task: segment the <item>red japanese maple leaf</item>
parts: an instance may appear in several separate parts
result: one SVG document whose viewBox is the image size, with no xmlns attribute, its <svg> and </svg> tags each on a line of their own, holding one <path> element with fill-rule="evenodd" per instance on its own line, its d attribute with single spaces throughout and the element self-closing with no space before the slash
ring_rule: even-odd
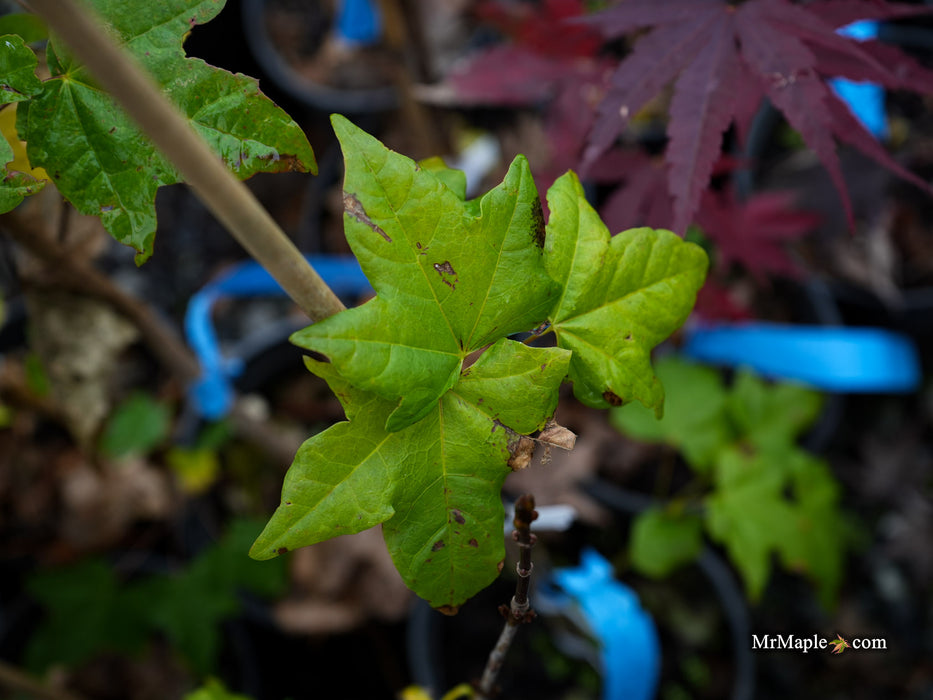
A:
<svg viewBox="0 0 933 700">
<path fill-rule="evenodd" d="M 515 3 L 506 4 L 488 0 L 479 5 L 476 13 L 479 18 L 496 27 L 516 43 L 536 53 L 556 58 L 590 57 L 596 54 L 602 44 L 599 33 L 585 25 L 565 24 L 565 21 L 580 17 L 586 12 L 580 0 L 545 0 L 541 4 Z"/>
<path fill-rule="evenodd" d="M 591 128 L 596 108 L 614 64 L 609 59 L 596 56 L 604 42 L 597 29 L 581 24 L 570 24 L 566 20 L 583 17 L 585 10 L 582 0 L 544 0 L 541 4 L 488 2 L 481 3 L 477 11 L 478 18 L 500 30 L 508 40 L 501 44 L 477 52 L 455 66 L 441 87 L 434 87 L 421 95 L 427 99 L 451 104 L 535 107 L 546 106 L 544 121 L 550 161 L 544 171 L 535 171 L 541 191 L 567 169 L 576 166 L 587 134 Z"/>
<path fill-rule="evenodd" d="M 749 0 L 740 5 L 721 0 L 624 0 L 617 6 L 579 21 L 599 28 L 609 39 L 650 27 L 615 71 L 608 94 L 599 107 L 584 156 L 584 166 L 593 162 L 610 147 L 633 115 L 670 82 L 674 84 L 668 128 L 668 187 L 673 200 L 673 230 L 684 232 L 697 208 L 721 149 L 723 133 L 734 122 L 742 135 L 763 97 L 767 97 L 821 160 L 839 191 L 851 226 L 853 217 L 836 150 L 837 140 L 852 145 L 900 176 L 926 189 L 925 182 L 899 165 L 863 127 L 825 82 L 828 77 L 868 80 L 892 88 L 933 93 L 933 71 L 927 70 L 898 50 L 872 41 L 860 42 L 838 35 L 835 29 L 858 19 L 883 19 L 933 12 L 930 8 L 871 0 L 825 0 L 797 6 L 788 0 Z"/>
<path fill-rule="evenodd" d="M 709 322 L 717 321 L 732 322 L 747 321 L 753 318 L 752 313 L 744 303 L 737 299 L 730 288 L 721 284 L 714 279 L 708 278 L 698 293 L 694 308 L 694 312 L 702 319 Z"/>
<path fill-rule="evenodd" d="M 707 190 L 702 195 L 696 221 L 707 237 L 716 243 L 717 263 L 723 271 L 733 262 L 739 263 L 761 282 L 769 274 L 797 276 L 800 271 L 783 247 L 786 241 L 803 236 L 817 226 L 821 218 L 815 213 L 793 209 L 794 194 L 787 192 L 766 192 L 753 195 L 745 202 L 736 202 L 731 190 L 720 192 Z"/>
<path fill-rule="evenodd" d="M 540 8 L 527 3 L 482 2 L 477 9 L 477 16 L 503 33 L 509 41 L 475 53 L 455 67 L 448 79 L 459 102 L 501 105 L 531 105 L 560 92 L 563 83 L 570 79 L 574 82 L 588 82 L 592 80 L 592 61 L 603 43 L 599 33 L 595 28 L 580 24 L 573 24 L 566 21 L 585 15 L 581 0 L 546 0 Z"/>
<path fill-rule="evenodd" d="M 644 225 L 656 228 L 668 229 L 672 226 L 671 199 L 666 186 L 667 167 L 660 156 L 653 156 L 641 149 L 628 148 L 609 151 L 596 163 L 582 172 L 586 179 L 602 185 L 622 184 L 610 192 L 599 208 L 600 215 L 610 231 L 614 233 L 636 226 Z"/>
</svg>

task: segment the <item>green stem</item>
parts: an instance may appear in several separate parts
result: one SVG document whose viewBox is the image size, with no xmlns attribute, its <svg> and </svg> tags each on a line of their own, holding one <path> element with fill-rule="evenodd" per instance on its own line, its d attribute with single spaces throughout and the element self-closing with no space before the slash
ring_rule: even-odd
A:
<svg viewBox="0 0 933 700">
<path fill-rule="evenodd" d="M 138 65 L 134 58 L 112 40 L 90 14 L 73 0 L 29 0 L 29 5 L 67 45 L 177 169 L 202 201 L 236 239 L 279 283 L 286 292 L 312 320 L 320 320 L 344 310 L 343 305 L 247 188 L 229 172 L 218 157 L 163 94 L 150 75 Z"/>
</svg>

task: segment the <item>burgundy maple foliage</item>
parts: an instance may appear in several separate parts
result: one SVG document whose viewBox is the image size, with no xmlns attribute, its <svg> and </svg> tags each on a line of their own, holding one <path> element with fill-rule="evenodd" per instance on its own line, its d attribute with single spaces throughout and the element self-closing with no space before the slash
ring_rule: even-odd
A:
<svg viewBox="0 0 933 700">
<path fill-rule="evenodd" d="M 577 165 L 586 136 L 592 125 L 596 107 L 604 92 L 604 87 L 614 65 L 611 60 L 598 56 L 604 41 L 596 28 L 571 21 L 584 17 L 585 10 L 582 0 L 544 0 L 540 4 L 514 3 L 488 0 L 479 4 L 476 14 L 481 21 L 496 28 L 507 39 L 502 43 L 475 53 L 455 68 L 445 81 L 452 94 L 444 100 L 463 105 L 490 105 L 534 108 L 547 105 L 544 121 L 551 161 L 545 171 L 535 172 L 542 192 L 564 171 Z"/>
<path fill-rule="evenodd" d="M 734 123 L 742 137 L 764 96 L 768 98 L 822 161 L 839 192 L 851 226 L 854 221 L 836 150 L 838 141 L 852 145 L 902 177 L 926 189 L 925 182 L 898 164 L 856 119 L 825 81 L 834 77 L 873 82 L 889 88 L 933 93 L 933 73 L 895 48 L 873 41 L 859 42 L 835 33 L 838 28 L 859 19 L 886 19 L 930 13 L 932 9 L 874 0 L 819 0 L 799 5 L 787 0 L 748 0 L 739 4 L 722 0 L 622 0 L 619 5 L 585 19 L 588 25 L 600 29 L 606 38 L 616 38 L 640 30 L 651 30 L 639 38 L 613 75 L 608 93 L 600 105 L 583 155 L 584 168 L 605 154 L 633 116 L 667 85 L 673 83 L 668 126 L 668 186 L 673 202 L 673 229 L 683 233 L 697 210 L 722 147 L 723 134 Z"/>
<path fill-rule="evenodd" d="M 733 262 L 740 264 L 761 282 L 769 275 L 797 276 L 800 271 L 786 251 L 784 245 L 787 241 L 801 237 L 814 229 L 820 222 L 819 216 L 814 213 L 795 209 L 793 192 L 766 192 L 753 195 L 745 202 L 737 203 L 730 188 L 724 191 L 707 190 L 703 193 L 695 221 L 708 237 L 716 243 L 717 267 L 723 271 Z"/>
</svg>

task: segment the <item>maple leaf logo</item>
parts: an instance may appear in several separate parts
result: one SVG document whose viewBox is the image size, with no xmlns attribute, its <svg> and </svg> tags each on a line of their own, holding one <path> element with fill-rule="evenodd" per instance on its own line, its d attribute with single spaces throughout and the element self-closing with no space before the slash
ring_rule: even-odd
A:
<svg viewBox="0 0 933 700">
<path fill-rule="evenodd" d="M 845 649 L 850 647 L 849 642 L 843 638 L 837 633 L 836 639 L 830 642 L 830 643 L 834 648 L 832 652 L 834 654 L 841 654 Z"/>
<path fill-rule="evenodd" d="M 837 152 L 837 140 L 855 147 L 893 172 L 928 191 L 927 183 L 899 165 L 862 125 L 831 90 L 827 80 L 834 77 L 873 82 L 891 88 L 933 93 L 933 73 L 894 47 L 875 41 L 859 42 L 836 33 L 837 29 L 857 20 L 916 16 L 932 9 L 874 0 L 836 0 L 797 5 L 787 0 L 750 0 L 739 5 L 725 0 L 630 0 L 586 18 L 583 23 L 598 29 L 610 40 L 647 28 L 612 76 L 610 88 L 597 111 L 584 156 L 583 172 L 610 148 L 635 115 L 670 83 L 673 87 L 667 133 L 668 188 L 674 202 L 674 231 L 683 232 L 696 211 L 720 153 L 723 134 L 734 123 L 743 139 L 763 97 L 767 97 L 820 159 L 840 193 L 851 226 L 854 219 Z"/>
</svg>

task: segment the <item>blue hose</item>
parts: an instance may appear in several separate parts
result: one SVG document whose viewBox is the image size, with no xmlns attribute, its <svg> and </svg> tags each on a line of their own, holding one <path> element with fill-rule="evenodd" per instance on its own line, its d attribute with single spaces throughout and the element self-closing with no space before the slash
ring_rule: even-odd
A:
<svg viewBox="0 0 933 700">
<path fill-rule="evenodd" d="M 246 298 L 260 296 L 285 296 L 284 292 L 271 275 L 256 262 L 248 261 L 236 266 L 198 291 L 190 300 L 185 314 L 184 327 L 187 341 L 199 359 L 202 372 L 200 377 L 188 387 L 189 404 L 199 417 L 209 420 L 217 420 L 227 415 L 233 404 L 235 393 L 232 382 L 244 368 L 240 357 L 223 357 L 211 318 L 213 305 L 221 298 Z M 351 256 L 336 256 L 319 255 L 307 257 L 309 261 L 338 297 L 357 297 L 370 291 L 371 287 L 356 259 Z"/>
</svg>

